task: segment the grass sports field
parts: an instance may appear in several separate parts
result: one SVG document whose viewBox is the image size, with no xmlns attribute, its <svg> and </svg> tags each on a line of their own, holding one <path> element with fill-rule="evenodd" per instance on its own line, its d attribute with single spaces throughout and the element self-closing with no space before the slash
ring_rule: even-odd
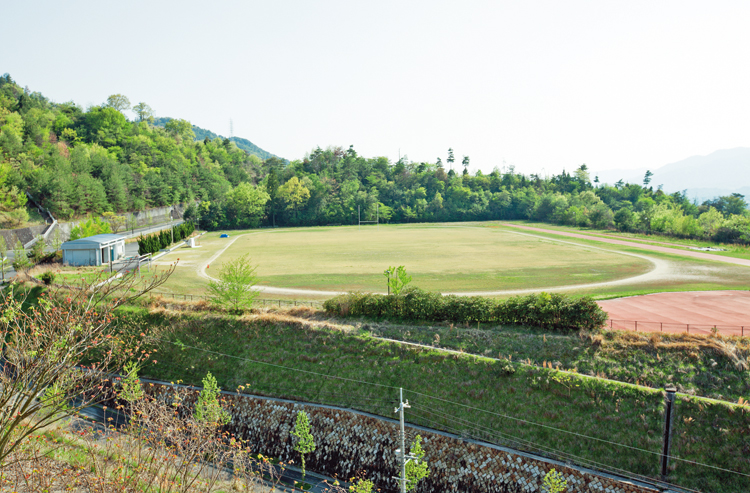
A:
<svg viewBox="0 0 750 493">
<path fill-rule="evenodd" d="M 508 296 L 520 290 L 575 286 L 570 292 L 604 298 L 664 291 L 735 289 L 750 289 L 750 268 L 685 257 L 676 249 L 671 253 L 648 251 L 636 246 L 607 245 L 593 240 L 565 238 L 552 231 L 542 233 L 528 232 L 499 222 L 368 226 L 302 228 L 229 231 L 230 238 L 219 238 L 220 232 L 209 233 L 200 238 L 201 248 L 179 248 L 156 262 L 163 265 L 179 260 L 178 269 L 165 287 L 165 291 L 183 294 L 204 294 L 208 280 L 200 271 L 214 278 L 223 262 L 247 253 L 256 267 L 260 285 L 281 288 L 326 291 L 366 290 L 384 292 L 383 270 L 390 266 L 404 265 L 413 279 L 412 284 L 427 290 L 462 293 L 473 292 L 494 296 Z M 276 292 L 265 295 L 272 298 L 316 299 L 327 295 Z"/>
<path fill-rule="evenodd" d="M 201 247 L 196 249 L 179 248 L 159 261 L 162 265 L 180 259 L 177 271 L 164 289 L 171 292 L 202 294 L 208 281 L 199 272 L 208 265 L 207 274 L 214 277 L 223 262 L 248 253 L 257 269 L 261 285 L 285 288 L 340 291 L 353 290 L 384 291 L 383 269 L 393 265 L 404 265 L 413 278 L 413 284 L 427 290 L 446 292 L 472 292 L 505 291 L 603 283 L 639 276 L 652 270 L 655 264 L 636 252 L 579 241 L 528 234 L 495 222 L 439 225 L 382 225 L 378 227 L 340 227 L 237 231 L 230 232 L 230 238 L 219 238 L 219 232 L 206 234 L 200 240 Z"/>
</svg>

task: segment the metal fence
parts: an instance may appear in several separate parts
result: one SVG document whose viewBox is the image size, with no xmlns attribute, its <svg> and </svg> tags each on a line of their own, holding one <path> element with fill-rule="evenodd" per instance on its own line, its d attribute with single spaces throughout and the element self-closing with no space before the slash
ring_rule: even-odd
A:
<svg viewBox="0 0 750 493">
<path fill-rule="evenodd" d="M 713 324 L 687 324 L 667 322 L 638 321 L 626 320 L 619 320 L 607 319 L 607 328 L 614 330 L 631 330 L 637 332 L 659 332 L 668 333 L 715 334 L 741 336 L 750 335 L 750 323 L 746 326 L 737 326 Z"/>
<path fill-rule="evenodd" d="M 297 300 L 269 299 L 257 298 L 252 302 L 256 305 L 266 307 L 277 306 L 277 307 L 300 306 L 307 306 L 322 307 L 324 302 L 318 301 L 303 301 Z M 165 298 L 170 299 L 189 301 L 208 299 L 206 295 L 173 293 L 163 292 L 153 292 L 154 295 L 159 295 Z"/>
</svg>

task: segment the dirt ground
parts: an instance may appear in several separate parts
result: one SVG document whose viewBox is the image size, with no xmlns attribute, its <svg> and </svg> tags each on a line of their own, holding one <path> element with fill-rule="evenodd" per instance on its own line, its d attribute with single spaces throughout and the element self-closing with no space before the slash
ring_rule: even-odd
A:
<svg viewBox="0 0 750 493">
<path fill-rule="evenodd" d="M 597 303 L 610 315 L 611 328 L 628 330 L 673 332 L 710 333 L 714 325 L 722 335 L 743 335 L 750 336 L 750 291 L 698 291 L 688 292 L 660 293 L 601 301 Z"/>
</svg>

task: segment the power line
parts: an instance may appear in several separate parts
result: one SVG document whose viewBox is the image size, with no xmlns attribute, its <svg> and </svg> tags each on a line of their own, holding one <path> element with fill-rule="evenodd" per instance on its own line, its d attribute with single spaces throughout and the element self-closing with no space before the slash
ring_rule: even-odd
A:
<svg viewBox="0 0 750 493">
<path fill-rule="evenodd" d="M 376 386 L 395 390 L 399 388 L 382 384 L 343 377 L 333 375 L 329 375 L 317 372 L 295 368 L 285 366 L 256 360 L 250 358 L 235 356 L 189 345 L 182 343 L 178 343 L 164 340 L 151 336 L 150 337 L 154 340 L 171 344 L 183 348 L 189 348 L 217 355 L 235 359 L 242 361 L 246 361 L 269 366 L 313 375 L 323 377 L 360 384 Z"/>
<path fill-rule="evenodd" d="M 667 487 L 674 487 L 675 485 L 647 476 L 589 459 L 586 459 L 567 452 L 563 452 L 553 448 L 540 445 L 530 441 L 523 439 L 511 437 L 514 442 L 521 445 L 525 445 L 533 450 L 554 456 L 567 461 L 574 459 L 577 464 L 585 466 L 588 465 L 593 468 L 605 472 L 638 478 L 643 481 Z M 453 420 L 459 424 L 466 424 L 471 425 L 490 435 L 497 437 L 508 439 L 503 433 L 492 431 L 494 430 L 482 429 L 481 425 Z M 434 426 L 442 426 L 450 430 L 451 428 L 423 416 L 418 416 Z M 431 411 L 419 408 L 423 412 L 436 416 L 437 414 Z M 678 486 L 682 489 L 699 493 L 699 491 L 681 486 Z M 460 430 L 453 429 L 452 432 L 458 435 L 461 434 Z"/>
<path fill-rule="evenodd" d="M 406 391 L 425 398 L 432 399 L 500 417 L 547 429 L 572 435 L 578 437 L 597 441 L 641 452 L 662 456 L 662 453 L 654 452 L 639 448 L 562 429 L 498 413 L 418 392 L 406 389 Z M 151 337 L 155 340 L 175 345 L 182 348 L 188 348 L 208 353 L 235 359 L 307 374 L 365 385 L 370 385 L 395 390 L 399 388 L 382 384 L 315 372 L 256 360 L 250 358 L 235 356 L 206 349 Z M 725 472 L 731 473 L 750 478 L 750 474 L 740 472 L 673 456 L 668 458 L 683 462 Z"/>
<path fill-rule="evenodd" d="M 660 456 L 664 455 L 660 452 L 655 452 L 607 440 L 589 436 L 550 426 L 494 412 L 448 400 L 413 391 L 407 391 L 414 394 L 448 403 L 457 405 L 466 408 L 509 419 L 531 425 L 537 426 L 555 431 L 573 435 L 577 437 L 589 439 L 637 451 Z M 711 465 L 685 459 L 670 455 L 669 458 L 680 461 L 727 472 L 733 473 L 750 478 L 750 474 L 747 474 Z"/>
</svg>

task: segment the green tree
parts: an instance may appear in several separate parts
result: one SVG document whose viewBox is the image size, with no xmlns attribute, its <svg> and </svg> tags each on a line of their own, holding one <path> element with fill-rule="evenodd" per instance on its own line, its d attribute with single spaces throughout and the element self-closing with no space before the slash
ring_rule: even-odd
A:
<svg viewBox="0 0 750 493">
<path fill-rule="evenodd" d="M 61 249 L 62 241 L 60 229 L 59 225 L 57 226 L 56 226 L 55 230 L 52 236 L 52 246 L 55 252 L 59 251 Z"/>
<path fill-rule="evenodd" d="M 358 478 L 357 481 L 350 485 L 349 490 L 352 493 L 372 493 L 373 489 L 374 489 L 374 485 L 373 481 L 363 478 Z"/>
<path fill-rule="evenodd" d="M 303 480 L 305 476 L 305 455 L 314 452 L 316 448 L 307 413 L 303 411 L 299 411 L 296 416 L 295 425 L 290 434 L 296 439 L 295 441 L 294 450 L 300 453 L 302 474 Z"/>
<path fill-rule="evenodd" d="M 270 214 L 272 218 L 272 223 L 275 227 L 275 217 L 278 207 L 278 197 L 279 181 L 275 166 L 271 166 L 267 177 L 266 188 L 269 198 L 267 203 Z"/>
<path fill-rule="evenodd" d="M 4 273 L 5 275 L 5 265 L 7 261 L 7 246 L 5 238 L 2 236 L 0 236 L 0 270 L 2 273 L 2 280 L 5 281 Z"/>
<path fill-rule="evenodd" d="M 230 422 L 231 416 L 222 406 L 219 398 L 221 391 L 214 376 L 209 372 L 202 380 L 203 387 L 199 395 L 195 406 L 194 417 L 196 421 L 205 423 L 214 426 L 222 426 Z"/>
<path fill-rule="evenodd" d="M 406 487 L 407 491 L 414 489 L 419 481 L 429 476 L 430 471 L 427 464 L 423 459 L 425 454 L 421 446 L 422 438 L 418 433 L 412 442 L 409 454 L 416 458 L 410 460 L 406 465 Z"/>
<path fill-rule="evenodd" d="M 391 266 L 383 272 L 387 280 L 388 294 L 393 294 L 398 296 L 404 287 L 412 281 L 412 277 L 407 274 L 404 266 Z"/>
<path fill-rule="evenodd" d="M 106 212 L 102 214 L 104 220 L 109 224 L 112 233 L 117 233 L 119 229 L 125 227 L 127 220 L 125 216 L 117 215 L 112 212 Z"/>
<path fill-rule="evenodd" d="M 228 210 L 228 219 L 234 222 L 235 226 L 239 228 L 252 227 L 257 227 L 264 215 L 266 209 L 266 205 L 270 198 L 265 189 L 251 185 L 250 183 L 245 182 L 240 184 L 226 195 Z"/>
<path fill-rule="evenodd" d="M 46 245 L 42 236 L 43 235 L 37 235 L 36 240 L 37 240 L 31 248 L 31 258 L 35 264 L 39 263 L 45 256 L 45 249 Z"/>
<path fill-rule="evenodd" d="M 219 280 L 209 282 L 208 289 L 211 301 L 218 306 L 228 307 L 231 311 L 239 312 L 251 307 L 254 299 L 258 296 L 259 292 L 251 289 L 257 282 L 257 277 L 255 273 L 256 267 L 251 266 L 249 255 L 246 254 L 233 260 L 225 262 L 219 271 Z"/>
<path fill-rule="evenodd" d="M 195 138 L 195 134 L 192 128 L 191 123 L 185 120 L 177 119 L 172 119 L 165 124 L 165 129 L 171 134 L 175 136 L 179 136 L 183 142 L 192 142 Z"/>
<path fill-rule="evenodd" d="M 110 225 L 101 218 L 91 218 L 86 221 L 80 223 L 71 230 L 70 240 L 74 240 L 88 237 L 100 234 L 112 233 Z"/>
<path fill-rule="evenodd" d="M 463 156 L 462 163 L 463 168 L 464 166 L 464 174 L 468 175 L 468 168 L 470 164 L 470 160 L 469 156 Z"/>
<path fill-rule="evenodd" d="M 647 187 L 650 183 L 652 179 L 653 175 L 653 173 L 649 170 L 647 170 L 644 176 L 643 183 L 644 187 Z"/>
<path fill-rule="evenodd" d="M 12 264 L 14 269 L 17 271 L 27 269 L 32 265 L 28 257 L 23 245 L 20 240 L 17 240 L 13 251 L 14 255 Z"/>
<path fill-rule="evenodd" d="M 575 172 L 575 175 L 578 181 L 584 186 L 589 184 L 590 180 L 590 175 L 586 164 L 582 164 Z M 598 177 L 597 180 L 598 182 Z"/>
<path fill-rule="evenodd" d="M 133 105 L 133 110 L 136 114 L 138 118 L 138 121 L 146 121 L 153 117 L 153 111 L 151 107 L 147 104 L 143 102 L 140 102 L 134 106 Z"/>
<path fill-rule="evenodd" d="M 138 377 L 138 372 L 139 368 L 137 362 L 132 361 L 125 364 L 123 370 L 124 375 L 120 382 L 120 389 L 118 395 L 120 398 L 131 404 L 143 398 L 145 394 Z"/>
<path fill-rule="evenodd" d="M 567 482 L 564 478 L 562 474 L 553 469 L 544 475 L 542 487 L 546 493 L 563 493 L 567 488 Z"/>
<path fill-rule="evenodd" d="M 310 198 L 310 190 L 304 186 L 300 180 L 295 175 L 278 188 L 278 197 L 287 205 L 287 209 L 291 211 L 296 211 L 305 205 Z"/>
<path fill-rule="evenodd" d="M 451 171 L 453 170 L 452 166 L 455 161 L 454 152 L 452 148 L 448 148 L 448 155 L 447 162 Z"/>
<path fill-rule="evenodd" d="M 120 112 L 122 112 L 130 109 L 131 105 L 129 99 L 125 96 L 121 94 L 115 94 L 109 96 L 105 104 L 106 107 L 112 108 Z"/>
</svg>

